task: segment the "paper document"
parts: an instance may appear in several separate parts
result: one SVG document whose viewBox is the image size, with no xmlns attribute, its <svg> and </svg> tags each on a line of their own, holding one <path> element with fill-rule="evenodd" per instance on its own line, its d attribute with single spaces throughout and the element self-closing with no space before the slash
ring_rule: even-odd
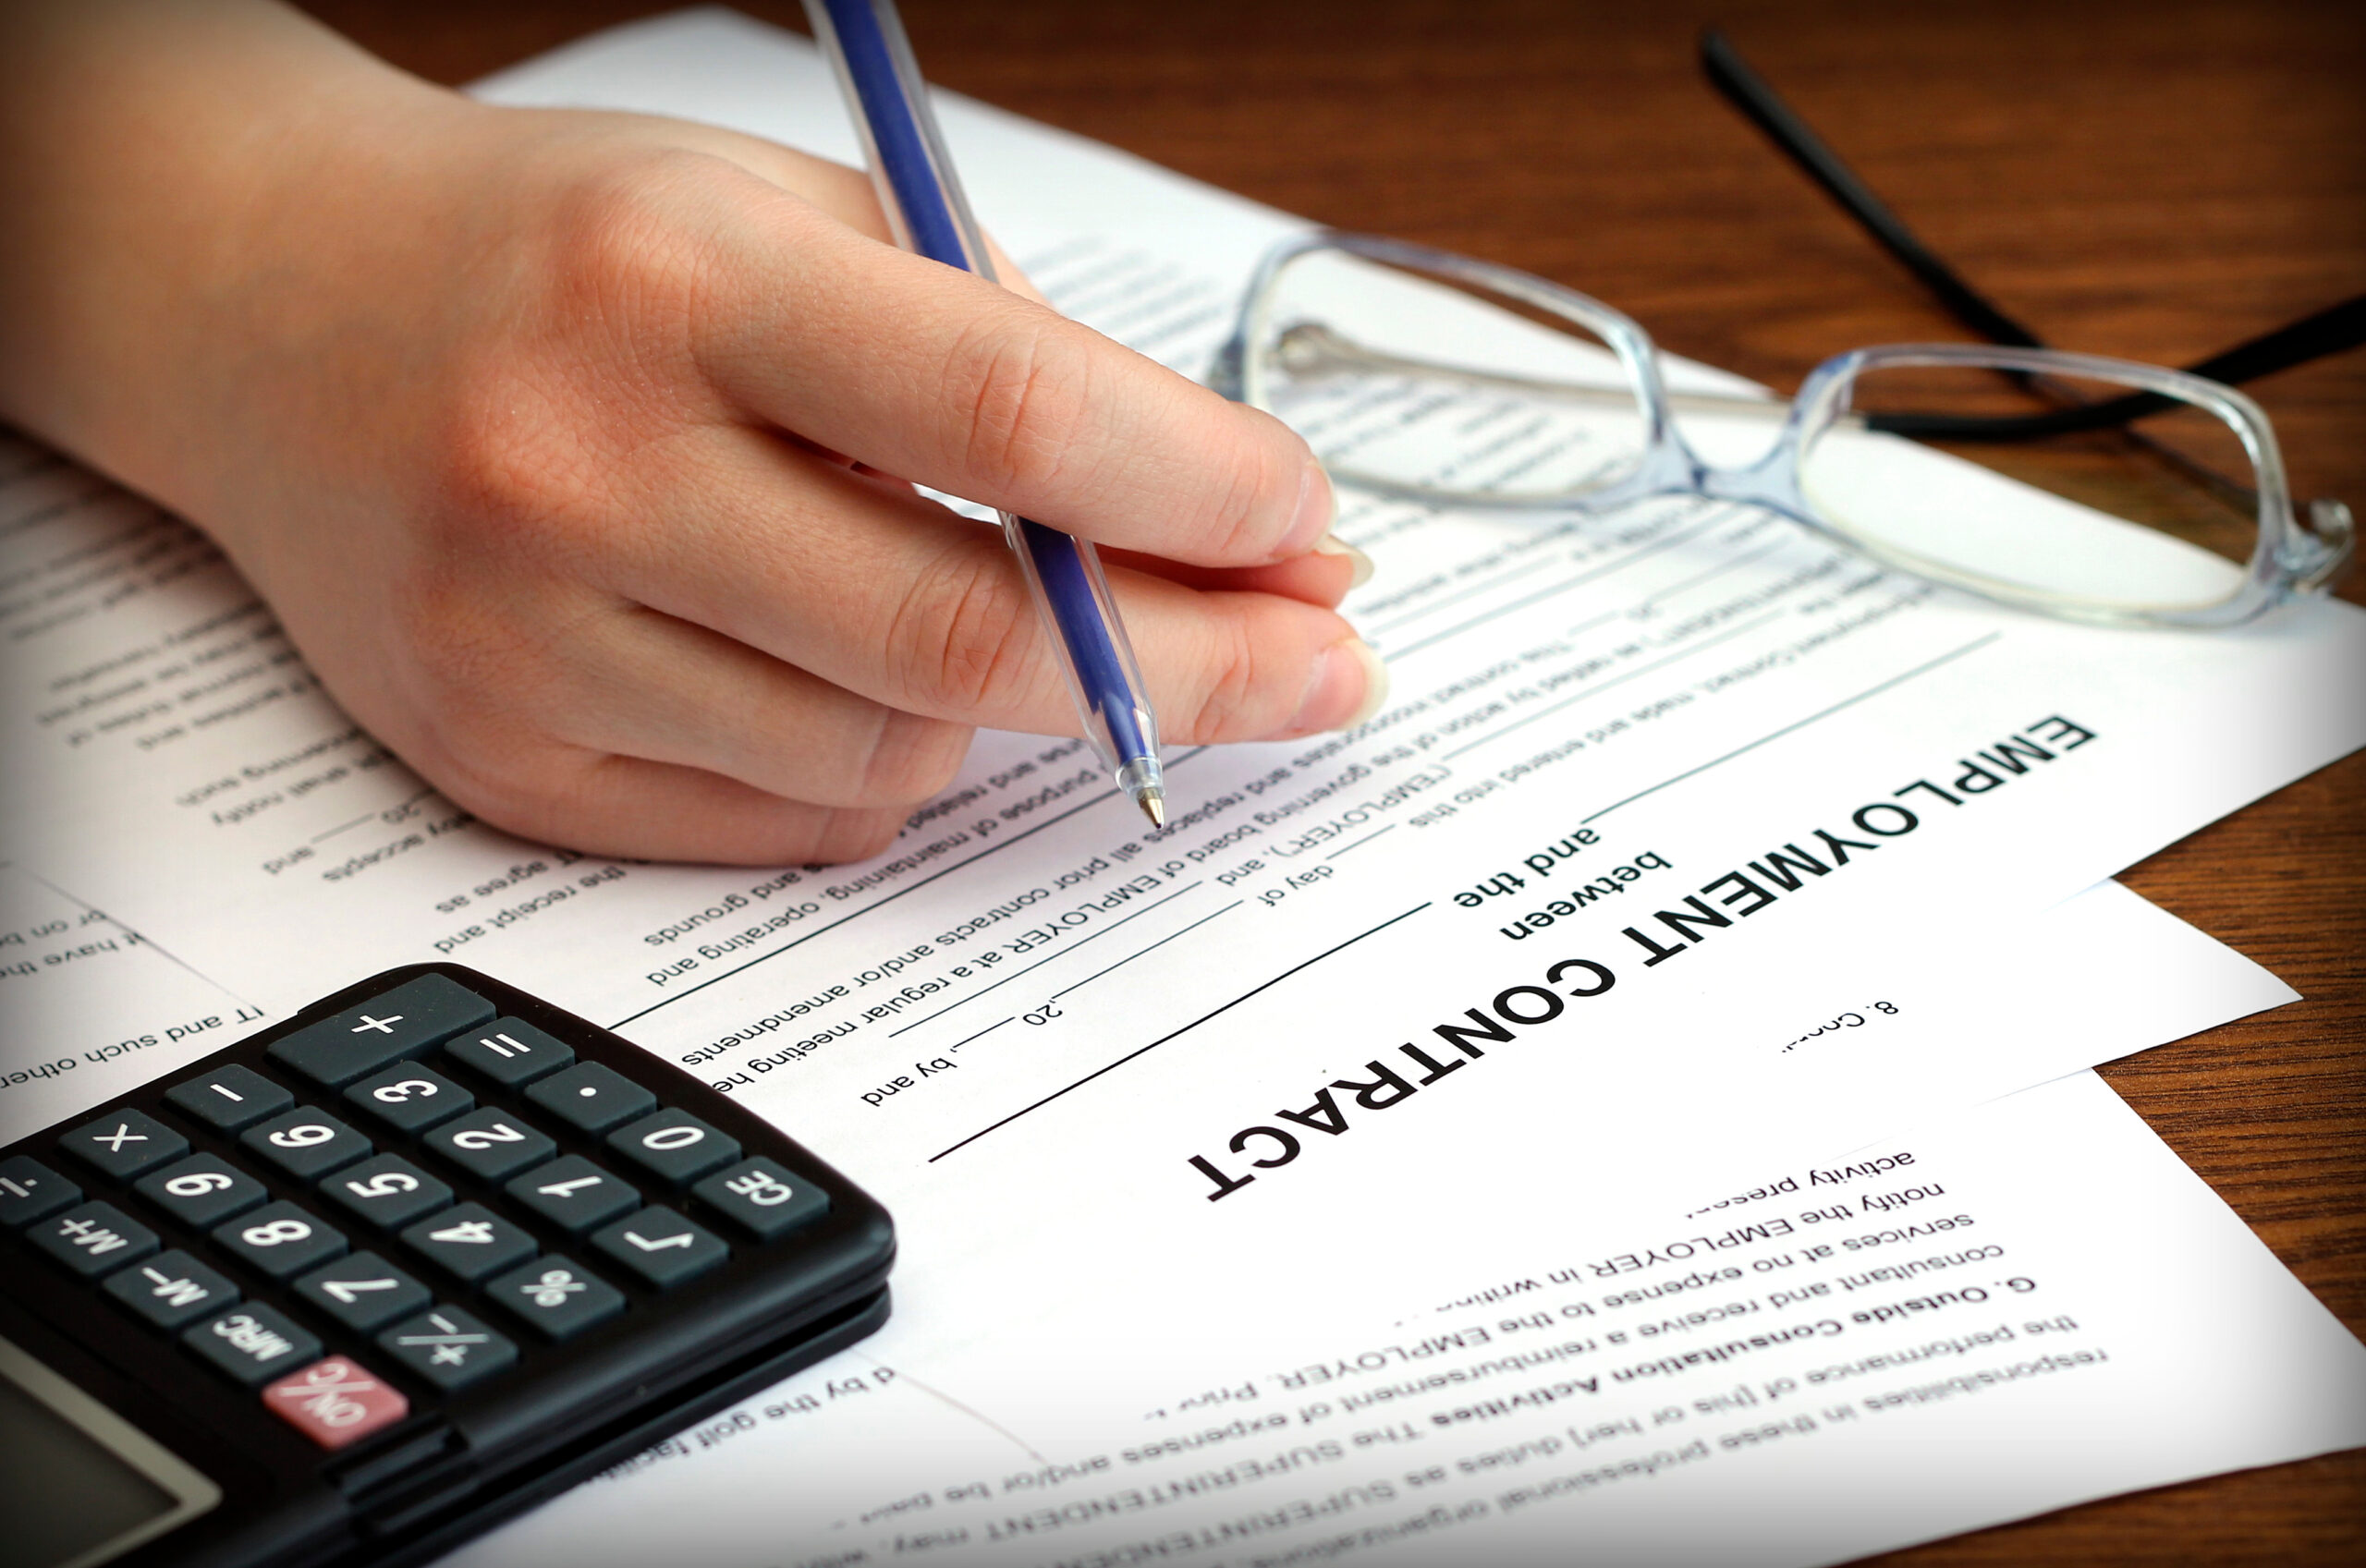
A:
<svg viewBox="0 0 2366 1568">
<path fill-rule="evenodd" d="M 1106 1410 L 1049 1362 L 1037 1380 L 1061 1394 L 1023 1409 L 955 1404 L 889 1345 L 840 1358 L 677 1438 L 458 1555 L 466 1568 L 659 1561 L 694 1518 L 701 1561 L 802 1568 L 916 1558 L 961 1564 L 1224 1563 L 1254 1568 L 1315 1562 L 1799 1565 L 1835 1562 L 2110 1494 L 2366 1442 L 2366 1352 L 2098 1078 L 2082 1073 L 1871 1151 L 1781 1164 L 1689 1213 L 1636 1208 L 1618 1244 L 1594 1252 L 1556 1249 L 1548 1219 L 1503 1270 L 1445 1282 L 1399 1322 L 1342 1325 L 1173 1391 L 1163 1410 Z M 1685 1238 L 1726 1225 L 1760 1230 L 1746 1245 L 1703 1256 Z M 1246 1279 L 1195 1312 L 1202 1332 L 1221 1337 Z M 1275 1291 L 1320 1287 L 1269 1266 L 1243 1271 Z"/>
<path fill-rule="evenodd" d="M 1339 525 L 1379 568 L 1347 609 L 1392 662 L 1392 705 L 1353 734 L 1171 757 L 1168 828 L 1147 833 L 1079 741 L 983 735 L 960 779 L 867 865 L 738 870 L 606 862 L 506 839 L 447 803 L 327 702 L 258 599 L 198 536 L 72 466 L 21 444 L 0 450 L 0 739 L 11 755 L 7 852 L 255 1007 L 285 1011 L 380 966 L 442 956 L 480 966 L 614 1028 L 748 1101 L 882 1197 L 900 1233 L 896 1318 L 876 1342 L 512 1534 L 520 1561 L 643 1561 L 677 1550 L 686 1515 L 721 1561 L 841 1562 L 944 1547 L 1050 1562 L 1315 1560 L 1330 1528 L 1420 1558 L 1431 1509 L 1508 1532 L 1672 1508 L 1678 1548 L 1714 1555 L 1723 1507 L 1685 1506 L 1701 1486 L 1742 1509 L 1804 1468 L 1798 1515 L 1766 1561 L 1819 1561 L 2113 1489 L 2355 1440 L 2304 1392 L 2351 1386 L 2356 1349 L 2100 1088 L 2052 1089 L 1821 1206 L 1816 1182 L 1674 1228 L 1669 1193 L 1748 1191 L 1940 1115 L 2289 998 L 2271 976 L 2103 878 L 2366 739 L 2366 616 L 2318 602 L 2232 634 L 2129 633 L 2051 625 L 1884 572 L 1771 517 L 1690 499 L 1574 522 L 1353 504 Z M 946 99 L 945 128 L 989 226 L 1060 308 L 1192 374 L 1204 369 L 1256 254 L 1298 222 L 995 110 Z M 712 11 L 617 30 L 501 77 L 490 98 L 686 113 L 848 159 L 854 145 L 823 67 L 801 40 Z M 1469 1325 L 1488 1336 L 1380 1364 L 1475 1365 L 1512 1345 L 1598 1343 L 1522 1368 L 1517 1390 L 1592 1377 L 1596 1388 L 1481 1417 L 1428 1392 L 1364 1404 L 1358 1357 Z M 2002 1327 L 1946 1364 L 1995 1380 L 1830 1417 L 1822 1409 L 1921 1386 L 1919 1366 L 1793 1404 L 1762 1385 L 1911 1342 Z M 1742 1323 L 1823 1322 L 1841 1324 L 1665 1372 L 1629 1370 Z M 2114 1452 L 1989 1469 L 1965 1454 L 2028 1424 Z M 1533 1274 L 1547 1326 L 1501 1330 L 1489 1287 Z M 1849 1314 L 1959 1279 L 1986 1295 L 1859 1323 Z M 1842 1275 L 1991 1244 L 2007 1251 L 1855 1288 Z M 1170 1549 L 1158 1532 L 1270 1515 L 1288 1522 Z M 1701 1453 L 1604 1482 L 1565 1479 L 1659 1450 Z M 1833 1507 L 1849 1471 L 1900 1478 L 1892 1497 Z M 1611 1303 L 1718 1258 L 1743 1274 Z M 1624 1326 L 1732 1302 L 1758 1305 L 1663 1331 Z M 2056 1346 L 2109 1357 L 2009 1373 Z M 1864 1208 L 1937 1173 L 1945 1191 Z M 1150 1503 L 1132 1477 L 1177 1477 Z"/>
</svg>

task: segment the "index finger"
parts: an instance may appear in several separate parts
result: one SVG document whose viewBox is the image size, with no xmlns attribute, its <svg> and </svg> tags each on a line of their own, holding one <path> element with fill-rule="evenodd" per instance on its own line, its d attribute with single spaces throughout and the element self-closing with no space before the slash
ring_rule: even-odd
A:
<svg viewBox="0 0 2366 1568">
<path fill-rule="evenodd" d="M 692 342 L 701 370 L 723 395 L 751 414 L 901 477 L 1105 543 L 1205 566 L 1251 566 L 1302 555 L 1328 532 L 1334 512 L 1329 483 L 1306 444 L 1275 419 L 1228 401 L 1103 335 L 985 280 L 884 247 L 805 203 L 771 201 L 743 210 L 715 258 Z"/>
</svg>

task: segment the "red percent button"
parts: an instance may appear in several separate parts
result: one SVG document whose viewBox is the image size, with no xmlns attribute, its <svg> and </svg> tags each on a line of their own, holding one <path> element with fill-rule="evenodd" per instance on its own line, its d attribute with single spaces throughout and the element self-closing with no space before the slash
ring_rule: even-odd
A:
<svg viewBox="0 0 2366 1568">
<path fill-rule="evenodd" d="M 408 1415 L 407 1397 L 345 1356 L 331 1356 L 282 1379 L 262 1390 L 264 1405 L 324 1449 L 342 1448 Z"/>
</svg>

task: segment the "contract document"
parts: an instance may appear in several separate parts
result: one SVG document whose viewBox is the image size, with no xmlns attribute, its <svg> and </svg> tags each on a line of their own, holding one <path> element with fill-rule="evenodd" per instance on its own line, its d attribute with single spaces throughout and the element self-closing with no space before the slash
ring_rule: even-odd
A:
<svg viewBox="0 0 2366 1568">
<path fill-rule="evenodd" d="M 872 863 L 750 871 L 604 862 L 505 838 L 443 799 L 328 703 L 261 602 L 199 535 L 58 457 L 18 443 L 0 453 L 0 632 L 10 647 L 0 719 L 11 759 L 6 854 L 243 1008 L 274 1016 L 375 967 L 441 955 L 496 972 L 700 1072 L 853 1173 L 896 1211 L 904 1246 L 896 1319 L 870 1355 L 833 1364 L 814 1398 L 943 1412 L 942 1396 L 1036 1420 L 1008 1369 L 1107 1401 L 1027 1438 L 1056 1467 L 1061 1435 L 1195 1399 L 1395 1303 L 1386 1330 L 1515 1271 L 1629 1256 L 1675 1187 L 1736 1193 L 1931 1119 L 2288 996 L 2224 949 L 2100 881 L 2126 864 L 2366 739 L 2366 618 L 2320 602 L 2231 634 L 2127 633 L 2046 624 L 1884 572 L 1763 517 L 1689 500 L 1579 524 L 1354 504 L 1339 523 L 1379 569 L 1346 607 L 1393 664 L 1393 704 L 1352 734 L 1171 758 L 1171 824 L 1146 834 L 1077 741 L 982 735 L 962 777 Z M 996 235 L 1059 307 L 1189 373 L 1204 370 L 1256 254 L 1299 222 L 981 105 L 945 100 L 946 134 Z M 822 64 L 801 41 L 721 13 L 690 13 L 592 39 L 487 84 L 498 102 L 612 105 L 711 119 L 849 160 L 854 145 Z M 2245 1406 L 2252 1442 L 2150 1464 L 2153 1479 L 2327 1445 L 2319 1423 Z M 1704 1234 L 1754 1270 L 1761 1240 L 1737 1214 Z M 941 1427 L 952 1485 L 982 1428 L 968 1417 Z"/>
<path fill-rule="evenodd" d="M 905 1560 L 1089 1568 L 1160 1562 L 1267 1568 L 1319 1562 L 1782 1565 L 1835 1562 L 2128 1489 L 2366 1442 L 2366 1352 L 2096 1076 L 2081 1073 L 1868 1151 L 1779 1164 L 1688 1213 L 1633 1201 L 1614 1250 L 1561 1250 L 1548 1234 L 1579 1196 L 1555 1188 L 1548 1168 L 1506 1198 L 1534 1205 L 1530 1239 L 1496 1273 L 1448 1280 L 1396 1322 L 1360 1322 L 1342 1299 L 1332 1329 L 1234 1359 L 1226 1376 L 1175 1388 L 1163 1406 L 1115 1409 L 1040 1363 L 1034 1404 L 957 1403 L 889 1337 L 695 1428 L 455 1557 L 469 1568 L 658 1562 L 693 1538 L 702 1562 L 810 1568 Z M 1255 1307 L 1236 1282 L 1177 1277 L 1199 1332 L 1220 1342 Z M 1703 1255 L 1682 1239 L 1730 1225 L 1762 1233 L 1741 1247 Z M 1326 1291 L 1270 1260 L 1250 1270 L 1270 1290 Z M 1145 1356 L 1177 1324 L 1154 1313 L 1140 1329 Z"/>
</svg>

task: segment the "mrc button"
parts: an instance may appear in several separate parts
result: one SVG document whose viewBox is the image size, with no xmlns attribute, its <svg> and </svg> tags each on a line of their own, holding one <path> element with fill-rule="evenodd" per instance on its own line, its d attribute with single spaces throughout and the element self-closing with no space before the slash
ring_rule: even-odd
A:
<svg viewBox="0 0 2366 1568">
<path fill-rule="evenodd" d="M 441 975 L 420 977 L 334 1016 L 285 1036 L 266 1048 L 267 1056 L 319 1083 L 337 1088 L 398 1059 L 418 1055 L 494 1015 L 492 1004 Z"/>
<path fill-rule="evenodd" d="M 266 1305 L 250 1303 L 220 1311 L 182 1334 L 182 1343 L 234 1380 L 252 1388 L 319 1356 L 320 1341 Z"/>
</svg>

